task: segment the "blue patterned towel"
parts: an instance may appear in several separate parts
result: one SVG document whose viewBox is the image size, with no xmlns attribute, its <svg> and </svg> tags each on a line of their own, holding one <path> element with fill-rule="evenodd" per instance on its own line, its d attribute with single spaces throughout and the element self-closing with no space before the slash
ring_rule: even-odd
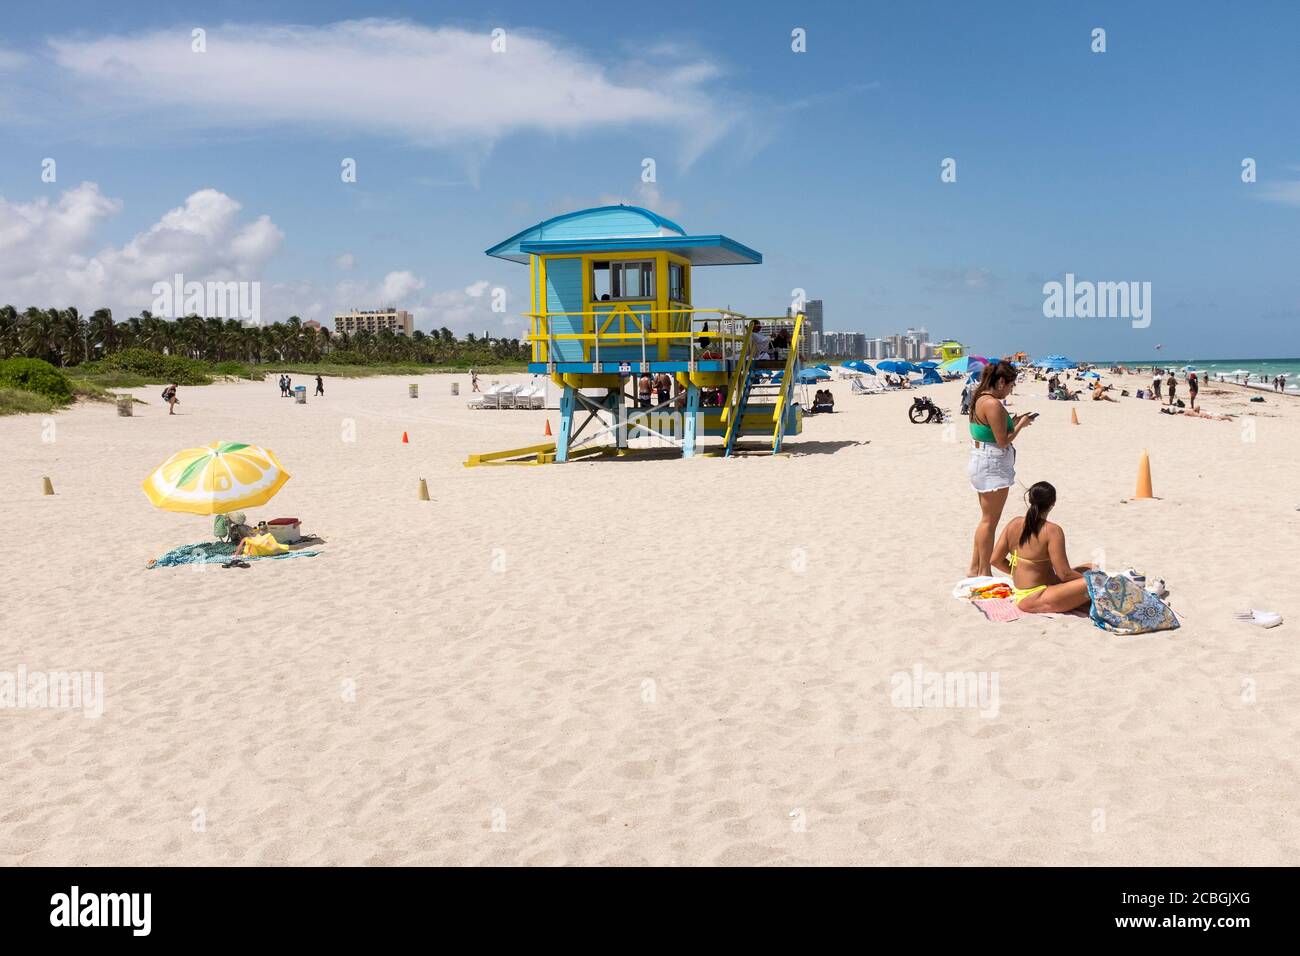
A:
<svg viewBox="0 0 1300 956">
<path fill-rule="evenodd" d="M 1119 635 L 1133 635 L 1179 628 L 1180 623 L 1174 613 L 1164 601 L 1141 588 L 1127 577 L 1120 575 L 1110 576 L 1100 571 L 1086 571 L 1084 575 L 1091 601 L 1090 616 L 1096 626 Z"/>
<path fill-rule="evenodd" d="M 160 557 L 148 566 L 153 568 L 200 564 L 221 564 L 232 560 L 237 545 L 226 542 L 201 542 L 175 548 Z M 310 550 L 299 550 L 266 557 L 265 559 L 278 559 L 316 556 L 321 552 Z M 249 561 L 264 559 L 250 556 L 243 559 Z"/>
</svg>

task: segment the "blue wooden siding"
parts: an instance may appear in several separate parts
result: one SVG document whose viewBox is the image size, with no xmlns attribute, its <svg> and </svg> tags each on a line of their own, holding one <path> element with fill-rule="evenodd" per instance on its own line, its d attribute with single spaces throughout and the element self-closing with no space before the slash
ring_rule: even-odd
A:
<svg viewBox="0 0 1300 956">
<path fill-rule="evenodd" d="M 551 259 L 546 262 L 546 309 L 547 313 L 562 312 L 579 312 L 584 311 L 582 266 L 580 258 L 566 259 Z M 551 330 L 555 333 L 583 333 L 583 317 L 579 315 L 552 315 L 549 320 Z M 584 357 L 582 341 L 570 340 L 557 343 L 554 359 L 558 361 L 580 361 Z"/>
</svg>

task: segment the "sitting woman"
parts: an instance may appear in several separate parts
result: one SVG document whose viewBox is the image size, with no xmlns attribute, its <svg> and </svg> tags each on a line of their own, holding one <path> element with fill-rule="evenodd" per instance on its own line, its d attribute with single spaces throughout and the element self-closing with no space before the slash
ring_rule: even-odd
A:
<svg viewBox="0 0 1300 956">
<path fill-rule="evenodd" d="M 1066 554 L 1065 538 L 1060 526 L 1046 519 L 1056 501 L 1056 490 L 1049 482 L 1037 482 L 1026 493 L 1028 509 L 1024 518 L 1012 519 L 1003 529 L 994 549 L 993 567 L 1012 576 L 1014 601 L 1021 610 L 1030 613 L 1064 612 L 1089 605 L 1090 599 L 1082 572 L 1095 569 L 1093 565 L 1070 566 Z"/>
</svg>

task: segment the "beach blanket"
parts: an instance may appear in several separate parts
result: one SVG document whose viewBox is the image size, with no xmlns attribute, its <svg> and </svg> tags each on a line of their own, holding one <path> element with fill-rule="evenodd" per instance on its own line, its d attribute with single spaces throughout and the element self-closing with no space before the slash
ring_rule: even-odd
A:
<svg viewBox="0 0 1300 956">
<path fill-rule="evenodd" d="M 1179 628 L 1181 623 L 1164 601 L 1140 587 L 1129 578 L 1121 575 L 1110 576 L 1100 571 L 1086 571 L 1084 575 L 1091 601 L 1090 617 L 1097 627 L 1119 635 L 1133 635 Z"/>
<path fill-rule="evenodd" d="M 1027 612 L 1021 611 L 1011 597 L 993 599 L 973 600 L 970 603 L 984 614 L 987 620 L 994 622 L 1007 622 L 1030 616 Z"/>
<path fill-rule="evenodd" d="M 153 568 L 200 564 L 222 564 L 232 560 L 237 545 L 226 542 L 201 542 L 178 547 L 164 554 L 147 566 Z M 255 556 L 246 557 L 245 560 L 275 560 L 288 558 L 317 556 L 320 552 L 309 550 L 299 550 L 260 558 Z"/>
</svg>

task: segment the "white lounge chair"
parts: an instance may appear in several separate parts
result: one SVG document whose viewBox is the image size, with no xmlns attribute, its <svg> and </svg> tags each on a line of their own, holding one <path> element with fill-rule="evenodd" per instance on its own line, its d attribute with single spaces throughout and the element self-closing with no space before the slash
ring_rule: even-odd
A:
<svg viewBox="0 0 1300 956">
<path fill-rule="evenodd" d="M 498 407 L 504 409 L 508 408 L 512 409 L 517 407 L 516 402 L 516 396 L 523 386 L 517 385 L 510 385 L 502 389 L 498 396 Z"/>
<path fill-rule="evenodd" d="M 467 402 L 467 407 L 471 409 L 479 410 L 487 408 L 499 408 L 499 395 L 504 386 L 498 384 L 494 384 L 477 398 Z"/>
</svg>

